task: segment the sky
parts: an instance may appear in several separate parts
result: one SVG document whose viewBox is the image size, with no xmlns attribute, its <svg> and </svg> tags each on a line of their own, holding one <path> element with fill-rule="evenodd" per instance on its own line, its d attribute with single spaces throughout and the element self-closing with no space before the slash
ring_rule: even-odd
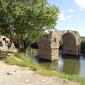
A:
<svg viewBox="0 0 85 85">
<path fill-rule="evenodd" d="M 55 28 L 58 30 L 73 30 L 78 31 L 81 36 L 85 36 L 85 0 L 48 0 L 48 2 L 52 5 L 56 5 L 60 10 L 59 19 L 58 20 Z"/>
</svg>

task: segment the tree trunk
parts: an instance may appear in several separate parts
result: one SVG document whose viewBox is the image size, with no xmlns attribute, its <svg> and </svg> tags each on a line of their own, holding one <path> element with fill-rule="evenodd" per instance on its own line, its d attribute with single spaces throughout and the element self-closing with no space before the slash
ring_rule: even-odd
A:
<svg viewBox="0 0 85 85">
<path fill-rule="evenodd" d="M 26 51 L 27 46 L 26 48 L 25 43 L 24 41 L 19 41 L 18 47 L 19 51 L 20 52 L 24 52 L 25 54 Z"/>
</svg>

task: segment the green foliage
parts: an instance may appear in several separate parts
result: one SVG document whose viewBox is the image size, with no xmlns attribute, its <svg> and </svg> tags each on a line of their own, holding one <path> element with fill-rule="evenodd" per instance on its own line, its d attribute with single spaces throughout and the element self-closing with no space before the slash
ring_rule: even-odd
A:
<svg viewBox="0 0 85 85">
<path fill-rule="evenodd" d="M 58 18 L 59 10 L 57 7 L 49 5 L 47 2 L 47 0 L 0 0 L 0 30 L 1 34 L 8 35 L 11 39 L 15 40 L 19 47 L 20 48 L 25 49 L 26 51 L 26 47 L 30 46 L 30 45 L 38 39 L 40 35 L 42 35 L 43 32 L 47 29 L 53 29 L 55 25 Z"/>
</svg>

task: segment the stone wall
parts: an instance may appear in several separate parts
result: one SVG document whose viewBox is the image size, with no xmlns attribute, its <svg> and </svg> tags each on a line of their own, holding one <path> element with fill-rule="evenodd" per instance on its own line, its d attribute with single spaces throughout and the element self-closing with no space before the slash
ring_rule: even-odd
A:
<svg viewBox="0 0 85 85">
<path fill-rule="evenodd" d="M 38 47 L 39 47 L 38 51 L 38 55 L 40 59 L 42 59 L 51 60 L 49 61 L 57 60 L 59 55 L 59 48 L 60 44 L 59 44 L 61 39 L 63 39 L 64 44 L 63 51 L 62 53 L 65 54 L 76 55 L 80 55 L 80 36 L 78 32 L 74 31 L 70 31 L 66 30 L 68 31 L 52 31 L 48 34 L 40 37 Z"/>
</svg>

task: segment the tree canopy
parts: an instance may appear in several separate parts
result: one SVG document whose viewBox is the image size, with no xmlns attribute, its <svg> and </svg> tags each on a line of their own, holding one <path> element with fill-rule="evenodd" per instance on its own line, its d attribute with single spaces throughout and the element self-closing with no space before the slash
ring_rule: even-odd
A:
<svg viewBox="0 0 85 85">
<path fill-rule="evenodd" d="M 38 39 L 39 35 L 41 35 L 46 29 L 50 30 L 48 29 L 53 29 L 55 25 L 58 18 L 59 10 L 57 7 L 53 6 L 48 4 L 47 0 L 0 0 L 0 34 L 3 34 L 10 37 L 10 39 L 17 41 L 19 48 L 23 48 L 24 49 L 30 45 L 36 40 Z"/>
</svg>

